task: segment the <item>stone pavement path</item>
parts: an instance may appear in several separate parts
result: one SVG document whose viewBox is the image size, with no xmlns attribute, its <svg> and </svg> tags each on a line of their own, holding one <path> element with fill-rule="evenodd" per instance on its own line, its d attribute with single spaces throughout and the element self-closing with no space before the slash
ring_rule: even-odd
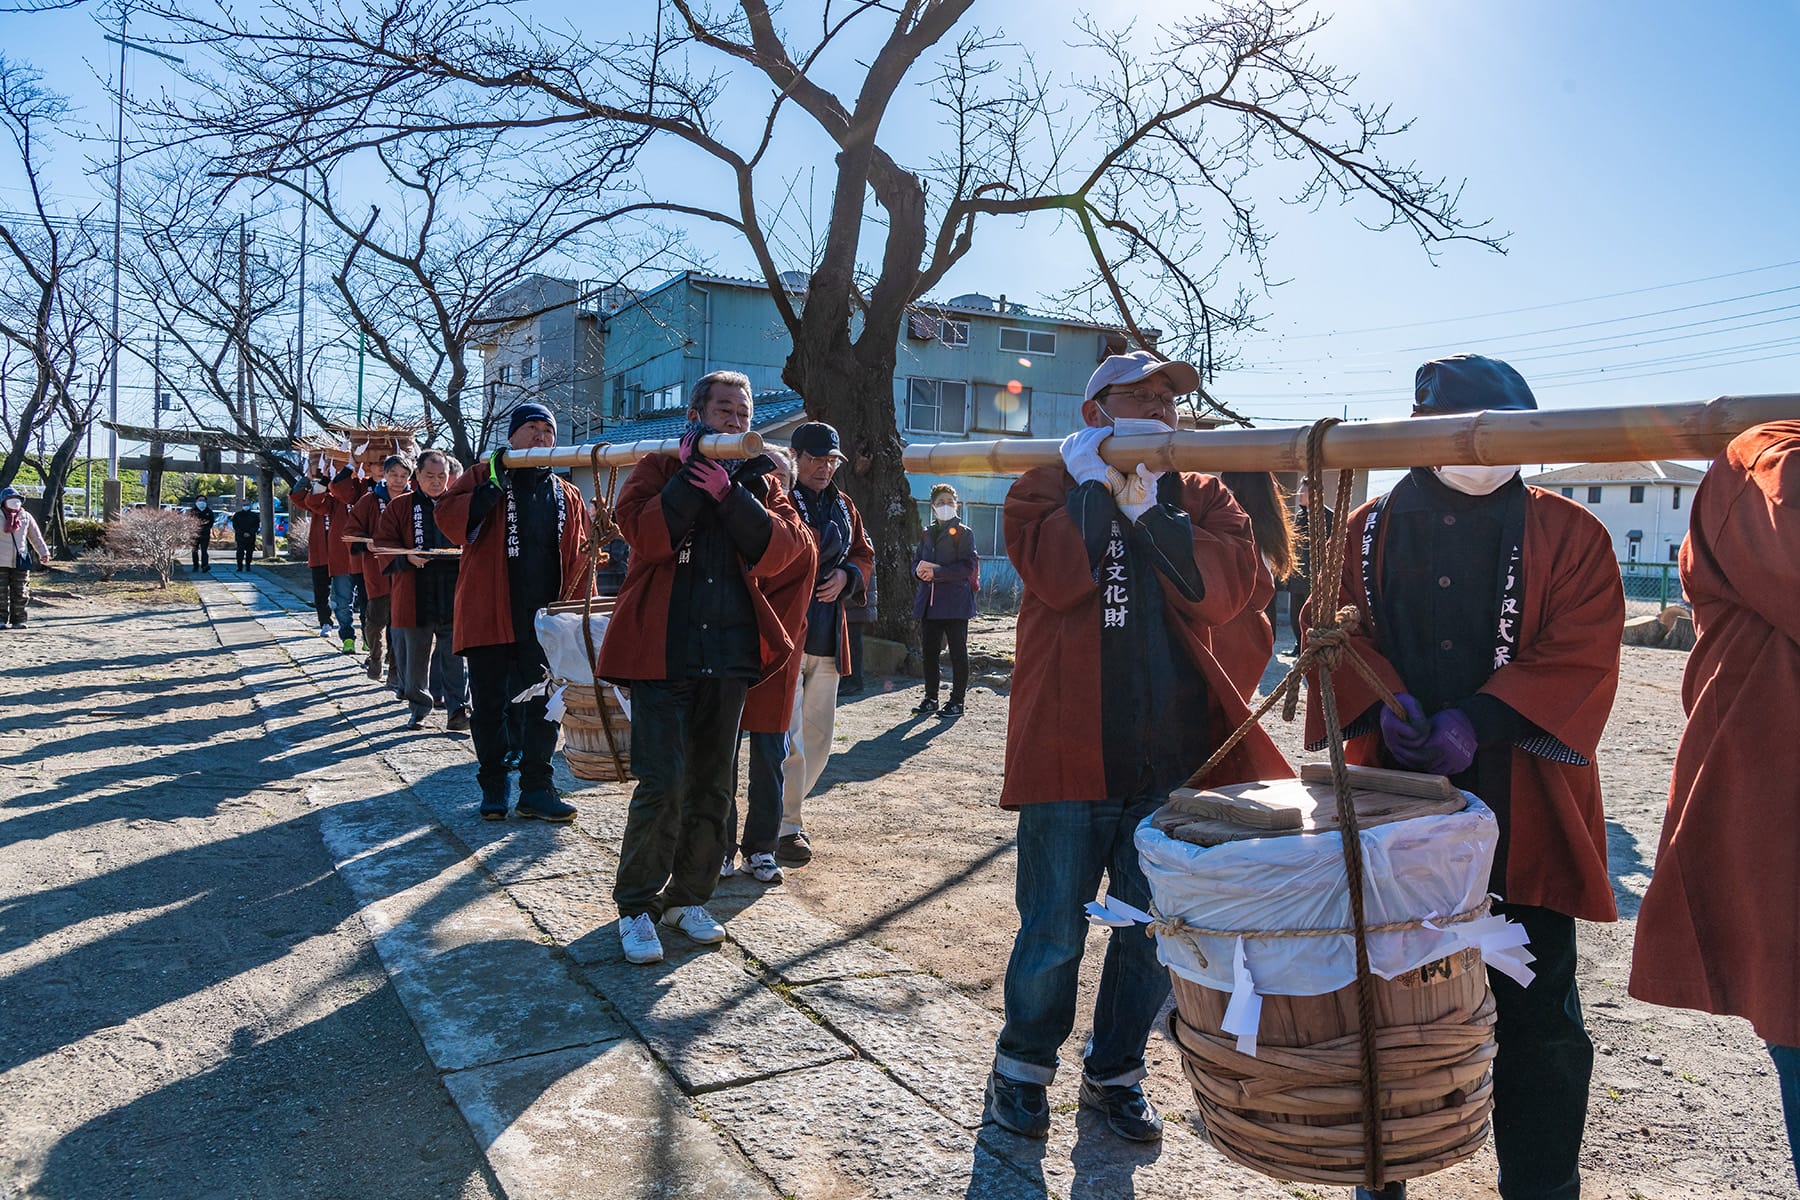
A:
<svg viewBox="0 0 1800 1200">
<path fill-rule="evenodd" d="M 0 864 L 0 1139 L 6 1188 L 27 1196 L 494 1196 L 555 1200 L 620 1197 L 1115 1198 L 1198 1195 L 1256 1200 L 1313 1195 L 1231 1167 L 1179 1121 L 1162 1147 L 1128 1147 L 1074 1107 L 1075 1071 L 1064 1071 L 1051 1095 L 1057 1123 L 1048 1145 L 980 1128 L 981 1095 L 998 1017 L 948 985 L 745 877 L 723 882 L 712 907 L 731 931 L 724 947 L 699 948 L 668 932 L 668 961 L 647 969 L 622 962 L 609 895 L 628 791 L 558 778 L 581 814 L 576 826 L 480 822 L 467 739 L 404 730 L 405 711 L 317 632 L 303 601 L 262 574 L 200 582 L 203 610 L 48 620 L 30 643 L 8 643 L 0 656 L 15 701 L 0 707 L 0 740 L 17 764 L 0 786 L 0 845 L 27 847 Z M 85 833 L 115 826 L 134 838 L 131 861 L 91 860 Z M 15 693 L 55 678 L 41 715 L 26 718 Z"/>
</svg>

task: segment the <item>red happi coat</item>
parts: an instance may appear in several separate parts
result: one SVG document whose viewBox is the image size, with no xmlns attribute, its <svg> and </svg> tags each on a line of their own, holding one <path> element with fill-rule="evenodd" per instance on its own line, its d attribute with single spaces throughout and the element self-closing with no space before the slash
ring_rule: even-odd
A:
<svg viewBox="0 0 1800 1200">
<path fill-rule="evenodd" d="M 1107 795 L 1100 731 L 1101 689 L 1101 590 L 1079 530 L 1067 510 L 1067 498 L 1076 483 L 1061 466 L 1036 468 L 1022 475 L 1007 495 L 1003 514 L 1006 548 L 1023 584 L 1009 712 L 1004 783 L 1000 803 L 1007 810 L 1038 802 L 1103 799 Z M 1248 717 L 1248 708 L 1211 649 L 1213 628 L 1234 618 L 1258 591 L 1260 561 L 1248 518 L 1216 477 L 1182 473 L 1182 506 L 1192 521 L 1195 562 L 1206 587 L 1202 600 L 1190 601 L 1159 575 L 1166 614 L 1173 618 L 1172 635 L 1205 679 L 1208 711 L 1198 715 L 1196 732 L 1210 748 L 1220 745 Z M 1210 786 L 1292 776 L 1294 772 L 1261 728 L 1252 730 L 1206 780 Z M 1112 670 L 1132 671 L 1132 664 L 1111 664 Z"/>
<path fill-rule="evenodd" d="M 778 575 L 756 581 L 793 643 L 780 664 L 749 689 L 740 723 L 743 732 L 762 733 L 785 733 L 789 727 L 800 674 L 802 669 L 806 615 L 815 587 L 818 557 L 816 545 L 808 527 L 802 521 L 802 529 L 808 530 L 804 547 Z"/>
<path fill-rule="evenodd" d="M 308 533 L 308 567 L 329 566 L 329 547 L 328 518 L 314 513 L 311 501 L 310 481 L 302 479 L 301 485 L 289 493 L 290 517 L 294 512 L 303 511 L 313 515 Z"/>
<path fill-rule="evenodd" d="M 1608 530 L 1582 506 L 1538 487 L 1528 487 L 1523 546 L 1524 593 L 1516 656 L 1493 673 L 1479 691 L 1503 702 L 1585 760 L 1588 765 L 1565 764 L 1516 747 L 1511 748 L 1509 847 L 1503 899 L 1594 921 L 1616 920 L 1596 752 L 1617 688 L 1624 609 L 1623 590 Z M 1338 532 L 1347 542 L 1337 605 L 1355 604 L 1367 615 L 1361 544 L 1372 501 L 1358 509 Z M 1347 727 L 1378 702 L 1359 674 L 1346 666 L 1331 675 L 1340 718 Z M 1381 654 L 1367 619 L 1350 641 L 1387 687 L 1396 693 L 1408 690 L 1394 666 Z M 1383 766 L 1381 735 L 1377 730 L 1351 739 L 1345 749 L 1349 763 Z M 1326 734 L 1314 683 L 1310 678 L 1305 727 L 1307 745 L 1319 744 Z M 1373 550 L 1378 581 L 1386 523 Z M 1308 610 L 1321 599 L 1326 581 L 1319 580 Z"/>
<path fill-rule="evenodd" d="M 352 505 L 345 523 L 344 537 L 375 537 L 385 509 L 392 507 L 393 501 L 384 499 L 380 492 L 372 487 Z M 350 559 L 360 571 L 364 579 L 366 595 L 371 599 L 379 599 L 390 594 L 390 577 L 384 573 L 390 560 L 372 553 L 361 543 L 346 543 Z"/>
<path fill-rule="evenodd" d="M 385 575 L 390 587 L 390 625 L 395 628 L 415 628 L 419 626 L 417 607 L 417 571 L 404 557 L 380 555 L 375 557 L 384 567 L 392 569 L 392 573 Z M 390 503 L 382 514 L 374 535 L 376 546 L 384 548 L 421 549 L 423 544 L 415 534 L 415 514 L 421 494 L 415 490 Z"/>
<path fill-rule="evenodd" d="M 657 453 L 639 461 L 622 487 L 615 506 L 616 521 L 631 550 L 625 579 L 616 600 L 613 617 L 599 652 L 598 675 L 619 683 L 668 678 L 668 619 L 676 567 L 677 546 L 672 544 L 661 502 L 662 489 L 681 467 L 678 457 Z M 813 542 L 777 475 L 770 473 L 765 507 L 773 523 L 769 545 L 755 565 L 739 562 L 755 612 L 764 677 L 781 667 L 799 642 L 763 589 L 763 581 L 778 579 Z"/>
<path fill-rule="evenodd" d="M 1275 594 L 1273 577 L 1267 565 L 1259 556 L 1258 573 L 1255 588 L 1248 603 L 1235 618 L 1211 630 L 1211 643 L 1214 656 L 1248 705 L 1255 697 L 1261 680 L 1272 658 L 1275 638 L 1273 628 L 1265 610 Z"/>
<path fill-rule="evenodd" d="M 307 492 L 299 495 L 298 502 L 317 518 L 309 542 L 309 564 L 312 564 L 311 542 L 317 539 L 321 522 L 324 527 L 327 554 L 325 561 L 332 576 L 360 573 L 360 560 L 352 561 L 348 545 L 342 540 L 348 530 L 350 510 L 370 485 L 359 479 L 349 478 L 332 482 L 324 492 Z"/>
<path fill-rule="evenodd" d="M 1684 591 L 1693 605 L 1698 639 L 1687 664 L 1682 694 L 1689 721 L 1680 742 L 1652 880 L 1639 911 L 1629 991 L 1647 1002 L 1745 1017 L 1761 1039 L 1779 1045 L 1800 1046 L 1800 785 L 1800 421 L 1779 421 L 1753 428 L 1736 438 L 1708 472 L 1695 497 L 1680 561 Z"/>
<path fill-rule="evenodd" d="M 463 547 L 454 601 L 453 650 L 458 654 L 473 647 L 514 643 L 506 546 L 505 500 L 504 496 L 479 526 L 469 527 L 470 502 L 475 489 L 490 478 L 490 461 L 484 458 L 457 477 L 433 506 L 439 529 L 452 544 Z M 563 496 L 564 514 L 560 545 L 561 601 L 579 600 L 588 595 L 592 580 L 585 548 L 591 523 L 586 503 L 578 489 L 559 477 L 553 477 Z"/>
</svg>

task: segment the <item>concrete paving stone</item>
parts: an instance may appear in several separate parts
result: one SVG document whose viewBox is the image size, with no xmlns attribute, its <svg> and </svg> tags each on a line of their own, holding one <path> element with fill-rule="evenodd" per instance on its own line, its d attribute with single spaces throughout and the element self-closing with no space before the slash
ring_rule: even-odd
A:
<svg viewBox="0 0 1800 1200">
<path fill-rule="evenodd" d="M 715 949 L 697 947 L 677 931 L 664 927 L 661 938 L 669 957 L 661 963 L 635 966 L 619 960 L 586 968 L 586 977 L 608 999 L 689 1094 L 848 1057 L 852 1053 L 844 1043 L 808 1019 Z"/>
<path fill-rule="evenodd" d="M 463 851 L 422 808 L 412 803 L 380 803 L 364 799 L 336 805 L 320 814 L 320 833 L 337 871 L 363 906 L 390 898 L 442 875 L 464 861 Z"/>
<path fill-rule="evenodd" d="M 728 1132 L 757 1168 L 770 1177 L 784 1196 L 841 1200 L 919 1200 L 953 1197 L 976 1200 L 1044 1200 L 1045 1188 L 1029 1184 L 1025 1176 L 978 1144 L 973 1136 L 881 1073 L 874 1064 L 858 1060 L 801 1071 L 706 1095 L 697 1101 L 703 1113 Z"/>
<path fill-rule="evenodd" d="M 832 978 L 883 973 L 908 973 L 914 969 L 905 961 L 858 938 L 832 922 L 806 912 L 796 900 L 780 891 L 769 891 L 753 881 L 747 881 L 749 903 L 729 917 L 731 936 L 745 951 L 789 983 L 796 985 Z M 731 905 L 722 903 L 721 908 L 731 912 Z"/>
<path fill-rule="evenodd" d="M 897 1080 L 968 1129 L 978 1129 L 982 1123 L 983 1095 L 1001 1019 L 942 981 L 925 975 L 832 980 L 796 989 L 793 998 L 816 1013 L 867 1057 L 881 1064 Z"/>
<path fill-rule="evenodd" d="M 583 965 L 623 961 L 616 926 L 618 915 L 611 897 L 613 878 L 612 873 L 592 873 L 509 884 L 507 890 L 510 896 L 576 962 Z"/>
<path fill-rule="evenodd" d="M 572 793 L 565 792 L 565 799 L 579 808 L 578 827 L 601 843 L 616 850 L 622 843 L 630 800 L 629 785 L 595 784 L 582 781 L 574 781 L 581 785 L 581 791 Z"/>
<path fill-rule="evenodd" d="M 444 1080 L 509 1197 L 556 1197 L 560 1200 L 685 1200 L 703 1197 L 776 1197 L 776 1193 L 718 1132 L 697 1118 L 691 1105 L 640 1045 L 625 1042 L 538 1055 L 445 1075 Z"/>
<path fill-rule="evenodd" d="M 398 992 L 439 1069 L 454 1070 L 537 1053 L 617 1039 L 627 1033 L 623 1025 L 544 943 L 522 912 L 494 891 L 472 866 L 462 863 L 400 894 L 366 906 L 361 912 Z"/>
</svg>

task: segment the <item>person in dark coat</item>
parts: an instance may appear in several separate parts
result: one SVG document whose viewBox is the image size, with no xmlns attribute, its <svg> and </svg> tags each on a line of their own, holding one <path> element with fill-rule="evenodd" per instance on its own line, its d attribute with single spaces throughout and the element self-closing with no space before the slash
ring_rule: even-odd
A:
<svg viewBox="0 0 1800 1200">
<path fill-rule="evenodd" d="M 930 489 L 932 523 L 924 529 L 913 557 L 913 572 L 918 581 L 915 591 L 914 616 L 921 622 L 925 697 L 912 711 L 919 716 L 938 712 L 939 655 L 947 641 L 950 654 L 952 683 L 948 701 L 939 714 L 946 719 L 962 715 L 969 672 L 968 621 L 975 615 L 980 561 L 972 531 L 958 518 L 958 494 L 950 484 L 939 484 Z"/>
<path fill-rule="evenodd" d="M 471 699 L 471 732 L 478 763 L 481 818 L 503 821 L 510 801 L 508 713 L 521 710 L 520 791 L 514 811 L 518 816 L 560 823 L 573 822 L 578 811 L 556 795 L 551 762 L 559 729 L 545 718 L 548 700 L 542 693 L 514 703 L 522 688 L 547 680 L 547 661 L 535 630 L 535 613 L 552 602 L 584 599 L 591 579 L 585 548 L 591 527 L 587 504 L 578 489 L 546 468 L 502 466 L 498 451 L 458 477 L 433 507 L 437 526 L 452 544 L 463 547 L 454 596 L 454 649 L 467 662 Z M 541 405 L 525 402 L 510 412 L 508 445 L 516 451 L 555 445 L 556 418 Z"/>
<path fill-rule="evenodd" d="M 195 524 L 191 569 L 195 572 L 210 572 L 210 560 L 209 553 L 211 532 L 215 516 L 206 495 L 199 495 L 188 510 Z"/>
<path fill-rule="evenodd" d="M 236 558 L 235 569 L 241 572 L 249 569 L 253 562 L 261 523 L 261 514 L 254 509 L 242 508 L 231 516 L 230 521 L 234 533 Z"/>
</svg>

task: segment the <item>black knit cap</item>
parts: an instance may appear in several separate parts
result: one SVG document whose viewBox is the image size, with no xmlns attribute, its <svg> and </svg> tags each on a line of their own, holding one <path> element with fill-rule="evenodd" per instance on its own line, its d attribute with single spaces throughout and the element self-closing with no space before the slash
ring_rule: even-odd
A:
<svg viewBox="0 0 1800 1200">
<path fill-rule="evenodd" d="M 1536 410 L 1538 405 L 1527 383 L 1514 368 L 1502 361 L 1471 354 L 1460 354 L 1424 363 L 1416 372 L 1413 415 L 1445 415 L 1494 410 Z"/>
<path fill-rule="evenodd" d="M 548 423 L 554 432 L 556 425 L 555 416 L 545 406 L 527 401 L 515 407 L 510 414 L 508 436 L 516 434 L 521 427 L 529 421 L 538 420 Z"/>
</svg>

